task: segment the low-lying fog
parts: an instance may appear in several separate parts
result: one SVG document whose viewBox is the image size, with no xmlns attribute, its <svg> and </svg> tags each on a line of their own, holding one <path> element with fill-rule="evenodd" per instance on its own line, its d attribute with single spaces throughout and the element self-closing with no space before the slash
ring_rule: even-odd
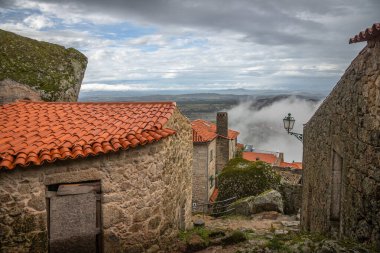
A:
<svg viewBox="0 0 380 253">
<path fill-rule="evenodd" d="M 290 112 L 296 121 L 294 127 L 293 132 L 302 133 L 303 126 L 310 118 L 318 107 L 320 103 L 291 97 L 286 99 L 275 102 L 271 105 L 262 108 L 258 110 L 253 107 L 251 102 L 246 102 L 242 103 L 228 111 L 229 121 L 230 128 L 237 130 L 241 133 L 238 138 L 239 143 L 252 144 L 255 148 L 263 150 L 284 152 L 285 161 L 289 162 L 296 161 L 302 161 L 302 143 L 293 136 L 287 134 L 283 126 L 283 118 Z"/>
</svg>

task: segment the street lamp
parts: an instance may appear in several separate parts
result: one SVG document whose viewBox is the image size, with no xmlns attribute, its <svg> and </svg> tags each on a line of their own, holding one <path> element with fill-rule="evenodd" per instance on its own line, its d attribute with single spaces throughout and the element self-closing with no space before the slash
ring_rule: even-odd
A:
<svg viewBox="0 0 380 253">
<path fill-rule="evenodd" d="M 302 142 L 303 140 L 303 135 L 298 133 L 291 132 L 292 128 L 293 129 L 295 121 L 294 117 L 291 116 L 291 113 L 287 113 L 289 114 L 283 119 L 284 127 L 288 134 L 295 136 L 296 138 Z"/>
</svg>

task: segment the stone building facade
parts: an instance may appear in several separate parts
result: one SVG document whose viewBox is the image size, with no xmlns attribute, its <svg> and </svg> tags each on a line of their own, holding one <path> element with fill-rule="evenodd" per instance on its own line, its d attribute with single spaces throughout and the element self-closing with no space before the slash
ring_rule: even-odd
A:
<svg viewBox="0 0 380 253">
<path fill-rule="evenodd" d="M 194 212 L 202 212 L 207 211 L 207 207 L 205 204 L 209 203 L 211 198 L 216 198 L 217 190 L 217 185 L 218 165 L 222 169 L 228 161 L 234 157 L 236 150 L 237 137 L 239 133 L 228 128 L 228 122 L 227 113 L 217 113 L 217 124 L 202 120 L 196 120 L 192 122 L 193 134 L 193 152 L 194 156 L 193 167 L 193 191 L 192 195 L 193 209 Z"/>
<path fill-rule="evenodd" d="M 4 150 L 4 145 L 22 145 L 16 140 L 6 137 L 8 128 L 2 128 L 10 122 L 4 122 L 4 117 L 0 116 L 0 140 L 2 148 L 0 152 L 0 232 L 0 252 L 49 252 L 63 252 L 62 248 L 67 252 L 139 252 L 165 250 L 176 237 L 180 229 L 186 229 L 191 226 L 192 134 L 190 122 L 179 112 L 174 103 L 135 104 L 131 103 L 19 103 L 0 106 L 1 115 L 7 116 L 18 115 L 22 122 L 27 115 L 19 115 L 28 106 L 29 124 L 37 117 L 30 110 L 37 110 L 40 118 L 53 117 L 54 113 L 45 107 L 52 108 L 56 112 L 63 108 L 73 116 L 68 119 L 76 130 L 62 135 L 63 144 L 62 148 L 50 150 L 50 155 L 57 155 L 53 160 L 43 149 L 37 154 L 37 158 L 30 154 L 25 157 L 26 149 L 12 160 Z M 58 132 L 63 129 L 69 130 L 70 126 L 60 124 L 52 120 L 39 128 L 44 130 L 48 126 Z M 101 126 L 90 130 L 88 135 L 83 134 L 84 123 L 72 121 L 80 115 L 91 126 Z M 44 136 L 40 130 L 40 140 L 34 141 L 35 145 L 41 145 L 38 141 L 48 142 L 51 135 Z M 90 142 L 92 138 L 102 142 L 99 146 L 97 143 L 87 145 L 83 142 Z M 105 123 L 109 123 L 108 132 L 100 132 Z M 68 142 L 75 142 L 76 146 L 67 149 Z M 110 132 L 114 134 L 109 142 L 107 136 Z M 79 140 L 75 141 L 74 135 L 80 136 Z M 30 130 L 26 135 L 30 136 L 34 131 Z M 18 135 L 14 125 L 14 136 Z M 60 139 L 52 141 L 54 146 Z M 43 121 L 36 121 L 43 125 Z"/>
<path fill-rule="evenodd" d="M 216 138 L 208 143 L 194 143 L 193 148 L 193 154 L 194 158 L 193 165 L 193 184 L 192 195 L 193 211 L 198 211 L 203 212 L 207 210 L 207 206 L 201 204 L 208 203 L 211 196 L 215 189 L 216 167 Z"/>
<path fill-rule="evenodd" d="M 374 244 L 380 251 L 380 24 L 375 24 L 372 28 L 365 31 L 350 40 L 352 42 L 368 41 L 366 46 L 353 61 L 337 84 L 304 128 L 303 187 L 301 225 L 304 230 L 327 233 L 343 238 L 347 238 Z"/>
</svg>

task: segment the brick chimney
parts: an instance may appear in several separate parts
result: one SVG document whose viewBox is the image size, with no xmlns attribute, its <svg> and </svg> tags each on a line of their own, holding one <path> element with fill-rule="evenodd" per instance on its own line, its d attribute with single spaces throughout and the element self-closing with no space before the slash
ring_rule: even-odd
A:
<svg viewBox="0 0 380 253">
<path fill-rule="evenodd" d="M 222 136 L 227 137 L 228 135 L 228 113 L 226 112 L 217 112 L 216 124 L 217 126 L 217 134 Z"/>
</svg>

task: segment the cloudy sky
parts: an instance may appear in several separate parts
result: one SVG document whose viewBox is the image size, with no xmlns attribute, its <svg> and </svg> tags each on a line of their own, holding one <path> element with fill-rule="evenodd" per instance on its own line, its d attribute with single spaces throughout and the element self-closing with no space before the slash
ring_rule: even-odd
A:
<svg viewBox="0 0 380 253">
<path fill-rule="evenodd" d="M 171 89 L 183 90 L 198 89 L 220 89 L 235 88 L 318 91 L 331 89 L 353 58 L 365 44 L 361 43 L 353 45 L 348 44 L 349 37 L 380 20 L 380 0 L 280 0 L 276 1 L 252 0 L 109 0 L 56 0 L 46 1 L 0 0 L 0 29 L 11 31 L 22 35 L 79 49 L 88 57 L 89 62 L 82 89 L 87 90 Z"/>
</svg>

